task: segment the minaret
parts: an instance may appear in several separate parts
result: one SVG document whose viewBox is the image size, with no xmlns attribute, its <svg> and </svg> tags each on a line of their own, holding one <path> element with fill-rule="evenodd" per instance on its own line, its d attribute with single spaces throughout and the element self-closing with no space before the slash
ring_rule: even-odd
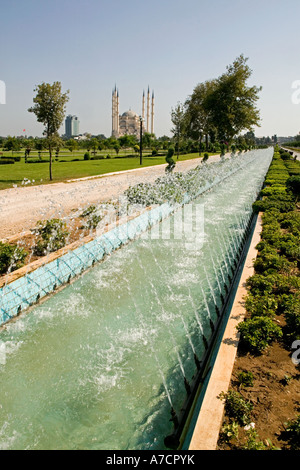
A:
<svg viewBox="0 0 300 470">
<path fill-rule="evenodd" d="M 151 134 L 154 134 L 154 90 L 152 93 L 151 111 Z"/>
<path fill-rule="evenodd" d="M 112 136 L 117 137 L 118 137 L 119 133 L 119 94 L 115 84 L 115 87 L 112 94 Z"/>
<path fill-rule="evenodd" d="M 147 101 L 147 119 L 146 132 L 149 133 L 149 129 L 150 113 L 150 92 L 149 87 L 148 85 Z"/>
<path fill-rule="evenodd" d="M 114 89 L 112 92 L 112 137 L 114 134 L 114 127 L 115 111 L 115 107 L 114 102 L 115 104 Z"/>
<path fill-rule="evenodd" d="M 117 89 L 116 109 L 117 107 L 116 111 L 117 115 L 116 113 L 116 136 L 118 139 L 119 135 L 119 92 Z"/>
</svg>

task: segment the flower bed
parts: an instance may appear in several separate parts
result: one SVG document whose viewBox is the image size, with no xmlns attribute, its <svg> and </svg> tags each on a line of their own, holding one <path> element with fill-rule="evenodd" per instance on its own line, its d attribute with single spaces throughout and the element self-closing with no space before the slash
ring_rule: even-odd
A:
<svg viewBox="0 0 300 470">
<path fill-rule="evenodd" d="M 248 294 L 245 300 L 246 319 L 238 325 L 241 340 L 229 391 L 220 397 L 225 403 L 225 414 L 223 426 L 220 433 L 219 448 L 228 450 L 243 449 L 267 450 L 272 449 L 295 449 L 295 433 L 299 421 L 297 404 L 299 379 L 298 365 L 291 360 L 292 343 L 300 338 L 300 210 L 298 202 L 299 198 L 297 181 L 291 188 L 291 178 L 297 176 L 300 169 L 300 162 L 293 160 L 282 151 L 276 152 L 265 180 L 265 186 L 262 192 L 262 199 L 254 203 L 254 210 L 262 213 L 263 228 L 260 242 L 257 247 L 258 255 L 254 263 L 255 274 L 247 280 Z M 235 401 L 240 404 L 251 403 L 251 412 L 247 418 L 247 427 L 241 425 L 241 419 L 234 413 L 230 411 L 230 401 L 234 391 Z M 253 381 L 249 384 L 242 383 L 240 377 L 245 371 L 252 373 Z"/>
</svg>

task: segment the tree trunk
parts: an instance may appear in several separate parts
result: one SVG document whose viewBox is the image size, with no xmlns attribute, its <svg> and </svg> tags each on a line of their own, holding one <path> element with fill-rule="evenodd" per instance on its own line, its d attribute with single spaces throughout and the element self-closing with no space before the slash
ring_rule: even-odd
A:
<svg viewBox="0 0 300 470">
<path fill-rule="evenodd" d="M 49 173 L 50 181 L 52 181 L 52 152 L 51 145 L 49 145 Z"/>
<path fill-rule="evenodd" d="M 202 154 L 202 134 L 200 134 L 199 143 L 199 156 L 203 155 Z"/>
<path fill-rule="evenodd" d="M 206 153 L 208 150 L 208 135 L 207 133 L 205 137 L 206 141 Z"/>
</svg>

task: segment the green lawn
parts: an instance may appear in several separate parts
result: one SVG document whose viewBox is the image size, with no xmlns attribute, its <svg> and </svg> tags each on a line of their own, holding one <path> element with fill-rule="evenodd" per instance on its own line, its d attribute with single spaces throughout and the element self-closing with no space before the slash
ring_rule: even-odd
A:
<svg viewBox="0 0 300 470">
<path fill-rule="evenodd" d="M 65 162 L 53 160 L 53 182 L 57 182 L 77 178 L 97 175 L 137 168 L 141 168 L 139 156 L 132 158 L 115 158 L 83 161 L 83 152 L 74 152 L 74 154 L 59 155 L 59 160 L 69 160 Z M 13 187 L 13 185 L 21 186 L 25 177 L 35 185 L 49 183 L 49 162 L 37 163 L 25 163 L 23 156 L 20 162 L 8 165 L 0 165 L 0 190 Z M 143 167 L 162 164 L 166 164 L 164 156 L 143 156 Z M 192 154 L 180 155 L 179 161 L 197 158 L 200 158 L 196 152 Z M 80 161 L 70 161 L 74 158 L 80 158 Z M 43 158 L 46 159 L 45 153 Z M 175 156 L 174 160 L 177 161 Z"/>
</svg>

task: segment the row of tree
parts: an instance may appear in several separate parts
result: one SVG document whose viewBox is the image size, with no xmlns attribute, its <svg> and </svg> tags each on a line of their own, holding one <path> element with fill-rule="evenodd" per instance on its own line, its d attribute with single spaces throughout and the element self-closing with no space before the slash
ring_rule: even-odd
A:
<svg viewBox="0 0 300 470">
<path fill-rule="evenodd" d="M 88 151 L 95 155 L 100 151 L 114 152 L 117 156 L 120 151 L 130 150 L 138 156 L 140 149 L 140 143 L 136 136 L 130 135 L 126 135 L 117 139 L 113 137 L 107 138 L 101 135 L 82 140 L 68 139 L 69 140 L 58 139 L 54 148 L 55 157 L 58 158 L 62 152 L 68 151 L 72 153 L 75 151 Z M 165 155 L 171 146 L 179 158 L 179 154 L 198 153 L 205 151 L 216 153 L 220 153 L 225 146 L 216 141 L 202 142 L 199 147 L 199 142 L 189 137 L 181 136 L 179 143 L 176 137 L 163 136 L 158 138 L 153 134 L 144 133 L 142 143 L 143 150 L 154 155 Z M 40 159 L 42 158 L 42 152 L 48 151 L 47 139 L 43 138 L 33 137 L 29 138 L 9 136 L 5 138 L 0 138 L 0 148 L 6 151 L 17 152 L 23 151 L 25 155 L 25 163 L 30 155 L 36 155 L 31 152 L 36 150 Z M 234 144 L 237 149 L 244 149 L 263 144 L 251 131 L 234 139 Z"/>
<path fill-rule="evenodd" d="M 256 105 L 262 87 L 248 86 L 247 82 L 251 76 L 252 72 L 247 63 L 247 59 L 241 54 L 233 63 L 226 68 L 226 72 L 216 79 L 208 80 L 197 85 L 183 104 L 179 102 L 176 107 L 172 109 L 171 119 L 174 126 L 172 131 L 179 150 L 181 139 L 189 137 L 198 141 L 201 150 L 202 139 L 205 139 L 205 146 L 208 147 L 209 142 L 213 143 L 217 141 L 228 146 L 244 131 L 253 132 L 253 128 L 260 125 L 260 114 Z"/>
<path fill-rule="evenodd" d="M 102 135 L 97 136 L 91 136 L 81 140 L 79 140 L 72 138 L 69 139 L 57 138 L 54 147 L 56 155 L 58 154 L 61 149 L 67 149 L 71 152 L 78 150 L 83 150 L 92 151 L 95 153 L 99 150 L 113 150 L 117 155 L 123 149 L 131 149 L 136 152 L 138 152 L 140 143 L 139 139 L 134 135 L 125 135 L 118 138 L 112 137 L 107 138 Z M 48 150 L 48 141 L 44 138 L 34 137 L 26 138 L 22 137 L 8 136 L 7 138 L 0 137 L 0 147 L 7 151 L 18 152 L 23 150 L 29 154 L 32 150 L 36 150 L 40 152 L 44 150 Z M 166 150 L 172 142 L 172 138 L 165 136 L 158 138 L 156 138 L 154 134 L 144 133 L 142 140 L 143 149 L 149 149 L 153 151 Z"/>
<path fill-rule="evenodd" d="M 183 144 L 186 149 L 196 141 L 201 154 L 202 146 L 202 139 L 205 138 L 205 147 L 208 151 L 210 145 L 217 143 L 229 146 L 245 130 L 253 136 L 253 126 L 259 126 L 260 118 L 256 104 L 261 88 L 256 86 L 248 86 L 247 81 L 251 76 L 252 72 L 247 64 L 247 60 L 242 54 L 227 68 L 226 72 L 216 79 L 209 80 L 196 86 L 184 104 L 178 103 L 171 113 L 171 119 L 174 126 L 172 131 L 178 156 Z M 46 146 L 49 153 L 49 168 L 50 180 L 52 180 L 52 155 L 55 150 L 57 156 L 64 143 L 59 135 L 59 130 L 63 122 L 66 111 L 66 105 L 69 99 L 69 90 L 63 94 L 60 81 L 52 84 L 43 83 L 35 88 L 36 95 L 33 99 L 33 106 L 27 110 L 35 114 L 38 122 L 43 123 L 44 127 L 44 139 L 34 142 L 35 149 L 41 150 L 41 147 Z M 131 148 L 135 151 L 139 151 L 139 143 L 136 137 L 126 135 L 118 139 L 92 138 L 82 144 L 88 149 L 98 150 L 104 148 L 112 148 L 118 153 L 121 148 Z M 161 146 L 167 149 L 169 145 L 168 139 L 157 140 L 152 134 L 144 134 L 143 139 L 143 148 L 152 146 L 155 151 Z M 5 148 L 12 150 L 17 150 L 19 144 L 16 138 L 11 137 L 5 143 Z M 73 140 L 67 142 L 67 146 L 72 152 L 79 144 Z M 32 143 L 28 140 L 25 144 L 25 155 L 29 155 Z"/>
</svg>

